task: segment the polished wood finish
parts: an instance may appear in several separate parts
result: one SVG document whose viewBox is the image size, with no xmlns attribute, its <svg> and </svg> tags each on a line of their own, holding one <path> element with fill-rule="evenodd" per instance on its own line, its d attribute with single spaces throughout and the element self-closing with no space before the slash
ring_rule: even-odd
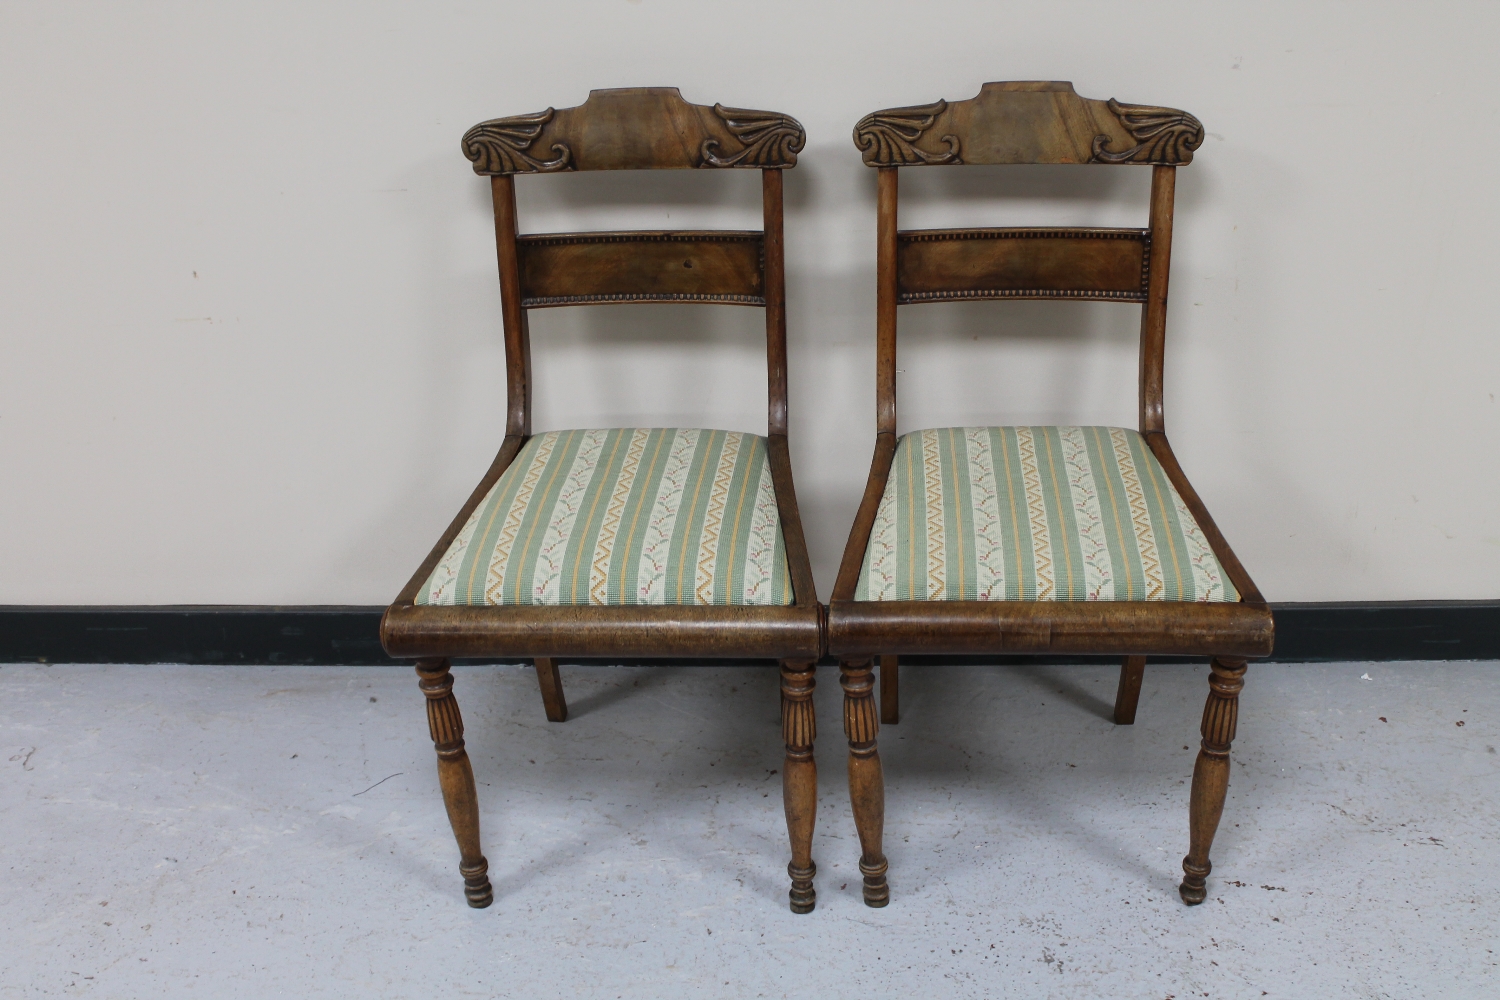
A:
<svg viewBox="0 0 1500 1000">
<path fill-rule="evenodd" d="M 487 875 L 488 864 L 480 849 L 478 801 L 472 770 L 463 739 L 463 725 L 457 702 L 452 693 L 453 682 L 447 659 L 420 660 L 416 666 L 420 688 L 425 696 L 430 735 L 437 755 L 439 780 L 445 804 L 460 852 L 460 872 L 465 882 L 465 895 L 470 906 L 481 909 L 493 902 L 492 888 Z"/>
<path fill-rule="evenodd" d="M 554 658 L 536 657 L 534 663 L 546 715 L 550 722 L 563 722 L 567 720 L 568 711 L 558 664 Z"/>
<path fill-rule="evenodd" d="M 548 719 L 566 719 L 566 703 L 556 662 L 559 657 L 763 658 L 810 665 L 823 654 L 823 622 L 797 505 L 789 450 L 782 170 L 794 166 L 805 135 L 795 119 L 776 113 L 689 104 L 671 87 L 592 92 L 584 106 L 483 122 L 464 136 L 464 149 L 478 173 L 490 176 L 507 370 L 506 437 L 490 468 L 381 620 L 382 645 L 391 656 L 446 662 L 448 657 L 534 658 Z M 791 606 L 417 606 L 415 596 L 458 533 L 531 435 L 532 385 L 528 314 L 531 308 L 637 301 L 700 302 L 761 307 L 766 313 L 768 455 L 795 601 Z M 516 212 L 515 175 L 575 170 L 717 168 L 761 168 L 764 229 L 758 232 L 682 231 L 521 235 Z M 810 839 L 816 801 L 814 773 L 801 758 L 789 769 L 788 812 L 793 848 L 793 908 L 812 905 Z M 474 823 L 457 832 L 467 859 L 478 856 L 477 811 Z M 811 742 L 791 749 L 811 754 Z"/>
<path fill-rule="evenodd" d="M 827 614 L 827 648 L 846 665 L 846 692 L 874 656 L 882 662 L 882 702 L 897 706 L 899 680 L 893 662 L 903 654 L 1117 654 L 1124 657 L 1115 718 L 1122 724 L 1133 723 L 1146 655 L 1208 655 L 1225 664 L 1271 653 L 1275 633 L 1270 610 L 1182 472 L 1165 435 L 1162 383 L 1176 166 L 1188 163 L 1204 138 L 1201 123 L 1175 109 L 1084 99 L 1066 82 L 987 83 L 973 100 L 878 111 L 857 123 L 854 137 L 867 165 L 877 168 L 876 439 L 869 478 L 845 550 Z M 897 445 L 897 317 L 899 305 L 987 298 L 1088 298 L 1133 303 L 1142 310 L 1139 382 L 1139 428 L 1242 597 L 1238 603 L 1136 602 L 856 602 L 853 595 Z M 1152 166 L 1149 226 L 1145 229 L 965 229 L 902 232 L 898 226 L 899 168 L 907 165 L 1138 163 Z M 1195 846 L 1185 899 L 1200 868 L 1206 875 L 1207 853 L 1222 797 L 1214 749 L 1191 807 Z M 854 810 L 860 831 L 880 829 L 871 804 L 878 800 L 867 774 L 855 794 Z M 876 761 L 874 729 L 862 751 Z M 1223 773 L 1227 777 L 1228 739 L 1222 741 Z M 888 682 L 883 664 L 893 663 Z"/>
<path fill-rule="evenodd" d="M 462 139 L 463 150 L 480 175 L 623 169 L 772 168 L 793 167 L 806 139 L 801 124 L 789 116 L 773 112 L 689 104 L 676 88 L 624 88 L 592 91 L 586 103 L 577 107 L 488 120 L 471 128 Z"/>
<path fill-rule="evenodd" d="M 899 657 L 895 655 L 883 655 L 878 658 L 878 673 L 880 685 L 880 720 L 883 725 L 898 724 L 900 715 L 899 702 Z"/>
<path fill-rule="evenodd" d="M 868 907 L 885 907 L 890 900 L 886 874 L 888 866 L 883 850 L 884 786 L 882 766 L 877 747 L 878 722 L 874 694 L 874 679 L 869 658 L 841 660 L 841 685 L 844 693 L 843 722 L 849 748 L 848 775 L 852 809 L 862 850 L 859 869 L 863 878 L 863 898 Z"/>
<path fill-rule="evenodd" d="M 969 164 L 974 165 L 1121 163 L 1180 165 L 1189 163 L 1204 137 L 1202 125 L 1191 115 L 1175 109 L 1082 98 L 1069 82 L 1054 81 L 988 82 L 974 99 L 952 103 L 940 100 L 929 105 L 880 110 L 858 121 L 853 136 L 867 166 L 880 167 Z"/>
<path fill-rule="evenodd" d="M 1113 715 L 1113 721 L 1118 725 L 1130 725 L 1134 724 L 1144 672 L 1146 656 L 1126 656 L 1122 663 Z"/>
<path fill-rule="evenodd" d="M 608 303 L 689 301 L 752 306 L 765 306 L 762 283 L 762 232 L 631 232 L 619 233 L 550 234 L 519 237 L 522 306 L 526 308 Z"/>
<path fill-rule="evenodd" d="M 977 653 L 1211 655 L 1265 656 L 1271 651 L 1273 635 L 1269 611 L 1246 603 L 1146 602 L 881 601 L 872 603 L 834 600 L 829 609 L 829 649 L 835 654 L 958 654 Z"/>
<path fill-rule="evenodd" d="M 899 233 L 898 304 L 985 299 L 1081 299 L 1130 302 L 1146 301 L 1149 264 L 1149 231 L 1136 229 L 1034 228 L 1004 228 L 905 232 Z"/>
<path fill-rule="evenodd" d="M 817 773 L 814 751 L 816 732 L 815 710 L 812 699 L 815 686 L 815 661 L 783 661 L 781 665 L 781 710 L 785 757 L 783 767 L 783 797 L 792 857 L 788 866 L 791 888 L 789 892 L 790 908 L 795 913 L 810 913 L 816 906 L 814 883 L 816 868 L 810 853 L 816 818 L 817 792 Z"/>
<path fill-rule="evenodd" d="M 1230 748 L 1236 734 L 1238 713 L 1238 701 L 1247 664 L 1241 660 L 1217 658 L 1211 662 L 1210 692 L 1205 705 L 1201 727 L 1202 739 L 1193 774 L 1190 811 L 1190 849 L 1183 861 L 1184 878 L 1179 888 L 1181 899 L 1190 906 L 1200 903 L 1206 899 L 1206 879 L 1212 868 L 1209 853 L 1221 817 L 1227 789 L 1230 766 Z"/>
</svg>

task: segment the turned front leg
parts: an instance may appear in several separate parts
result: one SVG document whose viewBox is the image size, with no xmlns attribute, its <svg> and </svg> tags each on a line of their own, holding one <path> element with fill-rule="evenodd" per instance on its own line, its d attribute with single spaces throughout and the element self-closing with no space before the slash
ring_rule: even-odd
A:
<svg viewBox="0 0 1500 1000">
<path fill-rule="evenodd" d="M 1225 802 L 1230 766 L 1230 748 L 1236 733 L 1239 696 L 1246 667 L 1244 660 L 1227 660 L 1215 658 L 1211 663 L 1210 688 L 1201 726 L 1202 742 L 1195 766 L 1190 798 L 1190 851 L 1183 861 L 1184 878 L 1179 889 L 1183 901 L 1191 906 L 1200 903 L 1206 898 L 1206 878 L 1212 869 L 1209 854 Z"/>
<path fill-rule="evenodd" d="M 430 732 L 438 758 L 438 774 L 449 819 L 460 850 L 460 870 L 465 882 L 465 894 L 470 906 L 480 908 L 489 906 L 493 899 L 492 888 L 487 876 L 487 861 L 480 850 L 479 817 L 476 788 L 463 737 L 463 724 L 457 703 L 452 692 L 453 682 L 447 659 L 419 660 L 416 669 L 420 679 L 419 686 L 425 695 Z"/>
<path fill-rule="evenodd" d="M 790 908 L 795 913 L 810 913 L 816 906 L 816 896 L 813 883 L 816 867 L 811 857 L 811 845 L 815 826 L 817 798 L 817 777 L 813 746 L 816 734 L 815 714 L 812 698 L 815 685 L 814 661 L 782 662 L 780 685 L 785 760 L 783 770 L 783 797 L 792 857 L 787 869 L 791 879 Z"/>
<path fill-rule="evenodd" d="M 866 906 L 883 907 L 890 901 L 886 874 L 888 866 L 883 850 L 884 788 L 882 768 L 876 743 L 879 724 L 874 695 L 874 678 L 871 659 L 841 662 L 841 683 L 844 693 L 844 729 L 849 742 L 849 784 L 852 808 L 862 850 L 859 868 L 863 877 L 863 893 Z"/>
</svg>

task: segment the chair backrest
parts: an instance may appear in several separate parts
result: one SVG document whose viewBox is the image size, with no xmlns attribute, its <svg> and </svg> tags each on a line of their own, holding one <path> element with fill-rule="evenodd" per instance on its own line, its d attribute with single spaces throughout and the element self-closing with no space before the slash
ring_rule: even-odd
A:
<svg viewBox="0 0 1500 1000">
<path fill-rule="evenodd" d="M 476 173 L 491 176 L 507 361 L 507 434 L 529 435 L 531 409 L 528 310 L 543 307 L 640 302 L 692 302 L 764 307 L 766 314 L 768 370 L 768 434 L 786 433 L 786 370 L 782 169 L 793 167 L 806 139 L 801 125 L 789 116 L 771 112 L 689 104 L 674 87 L 595 90 L 581 106 L 481 122 L 466 133 L 461 144 Z M 515 174 L 627 169 L 755 168 L 762 170 L 763 231 L 648 231 L 518 235 L 514 182 Z"/>
<path fill-rule="evenodd" d="M 859 120 L 853 136 L 866 164 L 878 168 L 877 431 L 896 434 L 896 317 L 897 305 L 975 299 L 1079 299 L 1136 303 L 1142 307 L 1139 419 L 1141 433 L 1163 432 L 1162 369 L 1176 167 L 1190 162 L 1205 133 L 1197 118 L 1174 109 L 1081 98 L 1067 81 L 988 82 L 972 100 L 879 111 Z M 898 170 L 902 167 L 967 164 L 1139 164 L 1153 167 L 1148 228 L 1141 229 L 1065 228 L 1000 228 L 911 231 L 898 230 Z"/>
</svg>

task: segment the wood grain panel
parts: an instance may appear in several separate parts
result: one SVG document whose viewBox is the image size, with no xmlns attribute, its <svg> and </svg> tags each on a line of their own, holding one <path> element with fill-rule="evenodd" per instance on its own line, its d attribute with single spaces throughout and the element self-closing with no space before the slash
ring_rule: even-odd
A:
<svg viewBox="0 0 1500 1000">
<path fill-rule="evenodd" d="M 1187 164 L 1204 139 L 1203 125 L 1192 115 L 1177 109 L 1084 98 L 1075 92 L 1072 83 L 1060 81 L 987 82 L 974 99 L 950 103 L 942 99 L 930 104 L 882 110 L 866 116 L 855 125 L 854 140 L 869 167 L 975 164 Z"/>
<path fill-rule="evenodd" d="M 584 105 L 488 120 L 475 125 L 463 136 L 462 149 L 480 175 L 619 169 L 793 168 L 806 139 L 802 126 L 791 116 L 777 112 L 692 104 L 683 99 L 677 88 L 621 88 L 591 91 Z"/>
<path fill-rule="evenodd" d="M 1149 259 L 1149 231 L 1130 229 L 1049 229 L 1019 228 L 915 231 L 899 234 L 898 301 L 903 304 L 968 299 L 1034 298 L 1111 300 L 1138 303 L 1146 300 Z"/>
<path fill-rule="evenodd" d="M 706 231 L 702 232 L 639 232 L 535 235 L 519 237 L 522 306 L 526 308 L 617 302 L 685 301 L 754 306 L 765 306 L 763 272 L 763 233 Z"/>
</svg>

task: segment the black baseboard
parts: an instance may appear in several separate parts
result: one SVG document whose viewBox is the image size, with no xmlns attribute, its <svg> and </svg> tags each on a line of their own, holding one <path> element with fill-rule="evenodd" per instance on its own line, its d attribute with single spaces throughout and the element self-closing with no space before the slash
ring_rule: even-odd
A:
<svg viewBox="0 0 1500 1000">
<path fill-rule="evenodd" d="M 369 665 L 391 665 L 378 641 L 379 606 L 0 606 L 0 662 Z M 1283 662 L 1500 659 L 1500 601 L 1433 602 L 1294 603 L 1275 605 L 1276 648 L 1271 660 Z M 995 657 L 911 657 L 913 663 L 1035 662 L 1039 658 Z M 1053 662 L 1092 661 L 1098 657 L 1046 657 Z"/>
</svg>

